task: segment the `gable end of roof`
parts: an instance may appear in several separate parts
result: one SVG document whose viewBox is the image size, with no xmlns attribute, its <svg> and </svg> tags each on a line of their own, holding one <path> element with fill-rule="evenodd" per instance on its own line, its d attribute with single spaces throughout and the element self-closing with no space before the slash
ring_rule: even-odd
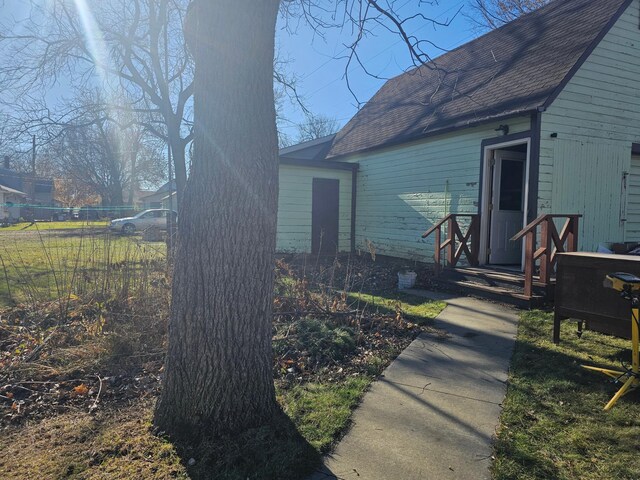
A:
<svg viewBox="0 0 640 480">
<path fill-rule="evenodd" d="M 540 108 L 543 111 L 550 107 L 551 105 L 573 77 L 586 61 L 596 48 L 617 22 L 620 18 L 633 2 L 635 0 L 625 0 L 624 4 L 619 9 L 599 33 L 598 35 L 584 52 L 578 60 L 565 76 L 561 82 Z"/>
</svg>

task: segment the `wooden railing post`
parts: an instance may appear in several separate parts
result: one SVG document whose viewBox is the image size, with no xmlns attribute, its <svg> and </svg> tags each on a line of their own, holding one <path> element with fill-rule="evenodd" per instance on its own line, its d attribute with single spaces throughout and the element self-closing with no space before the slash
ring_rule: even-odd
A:
<svg viewBox="0 0 640 480">
<path fill-rule="evenodd" d="M 525 256 L 525 295 L 531 297 L 533 293 L 533 278 L 536 262 L 540 260 L 539 275 L 540 283 L 547 287 L 551 284 L 551 277 L 557 261 L 557 253 L 563 252 L 576 252 L 578 245 L 578 225 L 580 214 L 543 214 L 524 228 L 513 237 L 511 241 L 524 240 Z M 556 218 L 567 218 L 561 233 L 558 233 L 554 220 Z M 538 225 L 540 228 L 540 248 L 536 249 L 535 245 Z"/>
<path fill-rule="evenodd" d="M 471 232 L 470 237 L 470 249 L 472 257 L 469 259 L 471 266 L 478 266 L 479 262 L 479 255 L 480 233 L 480 226 L 479 217 L 480 216 L 476 215 L 471 218 L 470 228 L 469 226 Z"/>
<path fill-rule="evenodd" d="M 573 216 L 569 219 L 570 223 L 569 233 L 567 239 L 567 252 L 576 252 L 578 247 L 578 234 L 579 216 Z"/>
<path fill-rule="evenodd" d="M 553 219 L 547 217 L 541 224 L 541 241 L 540 245 L 544 250 L 544 252 L 540 258 L 540 271 L 539 275 L 540 281 L 546 284 L 549 283 L 550 278 L 551 256 L 552 252 L 551 245 L 551 229 L 555 227 L 554 225 L 550 225 L 550 222 L 553 222 Z"/>
<path fill-rule="evenodd" d="M 535 262 L 534 257 L 533 259 L 535 248 L 535 230 L 527 233 L 525 237 L 525 266 L 524 293 L 526 296 L 531 297 L 533 293 L 533 273 Z"/>
<path fill-rule="evenodd" d="M 439 273 L 441 268 L 441 227 L 437 227 L 435 231 L 435 273 Z"/>
<path fill-rule="evenodd" d="M 447 233 L 448 237 L 447 254 L 447 262 L 450 267 L 455 266 L 455 229 L 454 227 L 455 223 L 455 217 L 451 216 L 448 221 L 448 229 Z"/>
<path fill-rule="evenodd" d="M 445 262 L 450 267 L 454 267 L 464 252 L 469 263 L 474 266 L 478 266 L 479 248 L 479 242 L 480 236 L 479 232 L 480 224 L 478 214 L 450 214 L 436 223 L 428 230 L 422 234 L 422 238 L 426 238 L 433 233 L 435 233 L 435 238 L 434 259 L 436 272 L 440 271 L 442 267 L 442 255 L 441 251 L 446 248 L 446 253 Z M 468 229 L 463 233 L 458 222 L 458 217 L 470 218 Z M 443 234 L 442 229 L 445 223 L 448 230 L 446 236 L 446 240 L 442 242 Z M 459 240 L 459 247 L 456 249 L 457 239 Z"/>
</svg>

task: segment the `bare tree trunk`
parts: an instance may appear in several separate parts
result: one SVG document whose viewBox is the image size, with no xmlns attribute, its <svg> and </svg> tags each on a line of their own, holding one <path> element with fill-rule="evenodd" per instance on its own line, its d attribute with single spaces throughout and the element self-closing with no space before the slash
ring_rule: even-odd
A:
<svg viewBox="0 0 640 480">
<path fill-rule="evenodd" d="M 155 414 L 154 424 L 175 439 L 192 442 L 203 436 L 209 437 L 237 432 L 269 422 L 277 412 L 272 374 L 271 317 L 278 185 L 277 142 L 273 88 L 274 33 L 279 0 L 200 0 L 194 7 L 188 30 L 196 58 L 194 123 L 196 128 L 193 163 L 180 208 L 180 228 L 173 283 L 173 296 L 163 390 Z"/>
<path fill-rule="evenodd" d="M 179 136 L 175 137 L 170 135 L 171 154 L 173 159 L 174 173 L 176 188 L 176 196 L 179 204 L 182 199 L 182 196 L 185 190 L 187 181 L 186 160 L 185 150 L 186 146 L 183 140 Z M 173 208 L 176 208 L 175 204 Z"/>
<path fill-rule="evenodd" d="M 138 185 L 137 175 L 137 151 L 132 150 L 131 155 L 130 178 L 129 183 L 128 205 L 132 206 L 132 208 L 135 208 L 135 193 L 137 189 Z"/>
</svg>

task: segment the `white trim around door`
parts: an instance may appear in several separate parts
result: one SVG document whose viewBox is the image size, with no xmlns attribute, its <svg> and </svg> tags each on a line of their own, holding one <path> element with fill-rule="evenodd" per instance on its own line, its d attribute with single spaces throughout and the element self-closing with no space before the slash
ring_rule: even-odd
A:
<svg viewBox="0 0 640 480">
<path fill-rule="evenodd" d="M 480 246 L 479 263 L 482 265 L 489 265 L 491 260 L 489 253 L 489 243 L 491 224 L 490 206 L 492 202 L 493 184 L 494 186 L 494 171 L 492 167 L 492 162 L 495 158 L 496 152 L 511 147 L 519 145 L 527 145 L 525 159 L 522 222 L 522 227 L 526 226 L 526 213 L 528 209 L 529 182 L 531 139 L 527 138 L 503 143 L 495 144 L 485 147 L 483 153 L 483 161 L 482 192 L 481 205 Z M 522 250 L 520 261 L 520 269 L 524 264 L 524 253 Z"/>
</svg>

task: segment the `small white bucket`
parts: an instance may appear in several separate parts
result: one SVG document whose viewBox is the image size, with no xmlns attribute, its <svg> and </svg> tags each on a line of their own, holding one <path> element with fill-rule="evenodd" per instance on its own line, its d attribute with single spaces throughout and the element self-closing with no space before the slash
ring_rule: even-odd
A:
<svg viewBox="0 0 640 480">
<path fill-rule="evenodd" d="M 398 274 L 398 289 L 400 290 L 413 288 L 415 284 L 417 275 L 414 271 L 399 271 Z"/>
</svg>

